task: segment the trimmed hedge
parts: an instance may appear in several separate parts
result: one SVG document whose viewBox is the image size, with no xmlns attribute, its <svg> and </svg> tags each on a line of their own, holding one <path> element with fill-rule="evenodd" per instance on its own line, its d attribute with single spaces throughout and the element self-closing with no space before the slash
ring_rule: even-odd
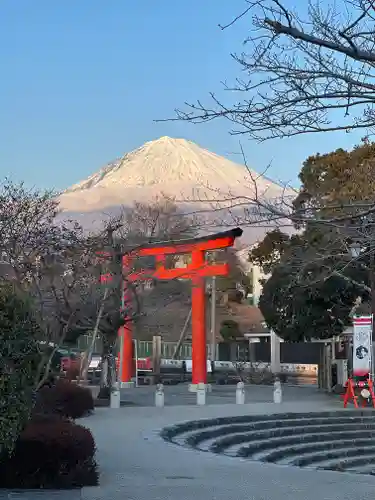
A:
<svg viewBox="0 0 375 500">
<path fill-rule="evenodd" d="M 94 401 L 90 389 L 79 386 L 67 380 L 61 379 L 51 386 L 43 386 L 38 392 L 38 399 L 35 412 L 49 414 L 47 413 L 57 414 L 75 419 L 89 415 L 94 409 Z"/>
<path fill-rule="evenodd" d="M 85 486 L 96 486 L 98 482 L 98 476 L 97 465 L 94 457 L 96 449 L 93 437 L 89 430 L 57 415 L 34 415 L 33 419 L 28 424 L 17 440 L 14 451 L 10 457 L 4 455 L 0 461 L 0 488 L 21 489 L 64 489 L 77 488 Z"/>
</svg>

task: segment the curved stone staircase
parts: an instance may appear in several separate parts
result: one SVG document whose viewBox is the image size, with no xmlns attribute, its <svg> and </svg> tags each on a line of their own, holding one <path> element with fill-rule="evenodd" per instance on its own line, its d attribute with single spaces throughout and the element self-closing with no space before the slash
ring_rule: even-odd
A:
<svg viewBox="0 0 375 500">
<path fill-rule="evenodd" d="M 266 415 L 245 415 L 187 422 L 163 429 L 161 434 L 164 439 L 173 443 L 209 452 L 270 463 L 302 467 L 369 474 L 375 474 L 375 412 L 368 410 L 349 410 L 318 413 L 297 413 Z"/>
</svg>

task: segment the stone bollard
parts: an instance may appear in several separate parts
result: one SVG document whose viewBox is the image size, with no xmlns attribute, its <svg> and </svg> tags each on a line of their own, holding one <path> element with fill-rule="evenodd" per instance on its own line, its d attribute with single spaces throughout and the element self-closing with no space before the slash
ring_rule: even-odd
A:
<svg viewBox="0 0 375 500">
<path fill-rule="evenodd" d="M 197 386 L 197 405 L 205 405 L 206 403 L 206 387 L 204 383 L 198 383 Z"/>
<path fill-rule="evenodd" d="M 110 396 L 110 408 L 120 408 L 121 396 L 120 390 L 120 386 L 118 382 L 114 383 L 114 384 L 111 389 Z"/>
<path fill-rule="evenodd" d="M 157 384 L 156 388 L 155 397 L 155 406 L 158 407 L 164 407 L 164 389 L 163 384 Z"/>
<path fill-rule="evenodd" d="M 244 404 L 245 402 L 245 391 L 244 384 L 241 380 L 241 382 L 238 382 L 236 388 L 236 404 Z"/>
<path fill-rule="evenodd" d="M 282 403 L 282 390 L 281 383 L 278 377 L 277 376 L 274 383 L 273 398 L 273 402 L 278 404 Z"/>
</svg>

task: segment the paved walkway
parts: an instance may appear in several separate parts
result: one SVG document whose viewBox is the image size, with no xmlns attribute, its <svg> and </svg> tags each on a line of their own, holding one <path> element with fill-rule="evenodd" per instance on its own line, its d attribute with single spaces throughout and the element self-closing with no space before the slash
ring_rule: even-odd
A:
<svg viewBox="0 0 375 500">
<path fill-rule="evenodd" d="M 215 455 L 177 446 L 163 441 L 159 435 L 161 428 L 183 421 L 219 416 L 329 410 L 342 408 L 340 403 L 309 388 L 291 388 L 284 391 L 285 401 L 280 405 L 271 404 L 272 388 L 250 388 L 249 399 L 254 402 L 243 406 L 232 404 L 221 404 L 218 398 L 214 403 L 204 407 L 189 405 L 181 406 L 177 404 L 162 408 L 148 406 L 130 406 L 115 410 L 99 407 L 94 415 L 79 422 L 93 430 L 98 449 L 97 457 L 101 472 L 101 485 L 95 488 L 85 488 L 81 491 L 39 492 L 6 493 L 0 491 L 0 500 L 11 498 L 15 500 L 141 500 L 337 500 L 373 500 L 375 488 L 375 478 L 370 476 L 304 469 L 248 461 L 221 455 Z M 191 397 L 182 393 L 174 398 L 175 404 Z M 228 401 L 226 396 L 220 401 Z"/>
<path fill-rule="evenodd" d="M 303 469 L 254 462 L 192 450 L 164 442 L 157 433 L 164 427 L 179 422 L 201 418 L 254 413 L 259 414 L 281 412 L 322 411 L 342 408 L 338 402 L 323 398 L 308 399 L 302 390 L 298 402 L 285 402 L 279 406 L 269 403 L 255 403 L 242 406 L 217 404 L 204 407 L 188 406 L 174 406 L 162 408 L 146 407 L 126 407 L 118 410 L 98 409 L 95 415 L 83 422 L 94 432 L 98 448 L 98 458 L 102 472 L 101 485 L 97 488 L 87 488 L 82 491 L 82 500 L 246 500 L 360 500 L 374 499 L 375 477 L 351 474 Z"/>
</svg>

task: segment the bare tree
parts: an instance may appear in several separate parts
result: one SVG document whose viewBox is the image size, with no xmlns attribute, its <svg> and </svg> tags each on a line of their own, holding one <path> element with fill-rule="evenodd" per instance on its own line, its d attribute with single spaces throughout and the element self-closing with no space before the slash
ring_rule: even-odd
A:
<svg viewBox="0 0 375 500">
<path fill-rule="evenodd" d="M 58 213 L 58 205 L 53 192 L 28 189 L 22 184 L 16 184 L 6 180 L 0 188 L 0 249 L 2 261 L 8 263 L 19 283 L 30 281 L 31 277 L 39 273 L 43 262 L 48 262 L 70 245 L 74 245 L 82 236 L 82 231 L 78 224 L 72 221 L 67 221 L 63 224 L 57 224 L 55 220 Z"/>
<path fill-rule="evenodd" d="M 197 215 L 186 216 L 180 211 L 178 206 L 173 199 L 164 196 L 160 196 L 148 203 L 135 202 L 131 209 L 122 208 L 120 215 L 116 219 L 119 223 L 119 227 L 115 235 L 116 239 L 118 239 L 129 244 L 141 244 L 154 241 L 161 241 L 181 238 L 195 235 L 199 226 L 199 220 Z"/>
<path fill-rule="evenodd" d="M 114 366 L 114 353 L 118 329 L 127 321 L 133 321 L 139 317 L 141 310 L 137 286 L 127 281 L 127 272 L 122 265 L 122 256 L 149 241 L 186 237 L 194 232 L 192 219 L 179 214 L 176 205 L 170 200 L 158 199 L 151 206 L 136 204 L 133 211 L 121 214 L 120 220 L 111 220 L 106 222 L 102 231 L 97 234 L 86 236 L 79 225 L 72 221 L 57 222 L 58 204 L 53 193 L 26 189 L 24 185 L 5 182 L 0 191 L 0 215 L 2 268 L 1 272 L 3 279 L 12 279 L 21 291 L 30 297 L 39 329 L 40 362 L 36 376 L 36 386 L 41 387 L 49 373 L 53 357 L 58 349 L 67 341 L 73 341 L 82 334 L 90 334 L 92 340 L 83 369 L 87 369 L 95 339 L 99 336 L 103 339 L 103 357 L 107 367 L 107 375 L 101 385 L 108 387 L 113 382 Z M 125 282 L 131 290 L 129 304 L 124 304 L 123 287 Z M 168 290 L 167 297 L 158 290 L 163 299 L 159 307 L 167 300 L 176 300 L 176 294 Z M 100 282 L 100 276 L 108 272 L 112 279 L 104 284 Z"/>
<path fill-rule="evenodd" d="M 122 215 L 123 226 L 117 234 L 124 248 L 128 245 L 135 247 L 146 243 L 176 241 L 191 238 L 197 235 L 200 222 L 199 217 L 195 214 L 187 215 L 181 212 L 174 200 L 161 195 L 149 204 L 135 203 L 131 212 L 124 211 Z M 169 324 L 174 314 L 174 304 L 181 306 L 190 298 L 187 292 L 187 285 L 185 281 L 177 279 L 167 283 L 154 280 L 146 290 L 143 283 L 138 283 L 138 293 L 137 298 L 139 302 L 140 314 L 138 319 L 139 323 L 139 328 L 146 332 L 160 333 L 160 327 L 155 328 L 155 322 L 161 325 Z M 151 259 L 140 259 L 138 266 L 155 268 L 155 260 Z M 171 267 L 175 266 L 179 260 L 183 260 L 185 256 L 170 256 L 166 264 Z"/>
<path fill-rule="evenodd" d="M 91 332 L 91 340 L 84 357 L 84 362 L 82 366 L 82 376 L 86 374 L 91 360 L 96 339 L 100 337 L 102 342 L 102 353 L 101 390 L 102 397 L 107 397 L 109 389 L 115 381 L 115 349 L 119 328 L 130 322 L 136 321 L 140 313 L 140 306 L 137 287 L 127 278 L 133 269 L 124 269 L 122 258 L 125 254 L 134 250 L 134 246 L 125 246 L 113 235 L 122 228 L 122 224 L 116 220 L 110 220 L 105 223 L 105 228 L 95 239 L 95 247 L 91 250 L 91 255 L 96 255 L 98 264 L 96 278 L 96 286 L 92 287 L 86 303 L 87 310 L 92 312 L 81 319 L 80 327 Z M 124 294 L 125 287 L 129 292 Z"/>
<path fill-rule="evenodd" d="M 34 314 L 39 326 L 41 337 L 41 358 L 37 376 L 39 387 L 43 384 L 50 371 L 52 361 L 55 354 L 64 343 L 74 342 L 78 336 L 90 330 L 98 313 L 98 305 L 99 283 L 92 264 L 93 257 L 86 251 L 76 248 L 61 253 L 48 260 L 40 259 L 38 272 L 32 275 L 28 284 L 24 289 L 32 298 Z"/>
<path fill-rule="evenodd" d="M 39 327 L 38 331 L 40 354 L 40 363 L 36 376 L 36 386 L 43 382 L 48 373 L 54 351 L 49 347 L 53 344 L 58 347 L 63 342 L 72 320 L 72 310 L 68 316 L 65 325 L 62 324 L 62 306 L 67 304 L 67 293 L 73 286 L 63 286 L 64 276 L 61 271 L 59 278 L 59 286 L 56 286 L 56 264 L 63 259 L 68 249 L 76 245 L 82 238 L 82 232 L 77 224 L 68 222 L 59 225 L 54 221 L 58 211 L 58 205 L 52 192 L 44 192 L 27 188 L 22 184 L 16 184 L 6 180 L 0 188 L 0 247 L 2 264 L 0 270 L 2 279 L 11 279 L 15 286 L 31 300 L 33 311 Z"/>
<path fill-rule="evenodd" d="M 347 0 L 323 3 L 318 1 L 303 2 L 292 8 L 283 0 L 245 0 L 243 9 L 224 25 L 219 27 L 224 30 L 235 26 L 242 20 L 249 21 L 249 32 L 244 41 L 244 51 L 232 55 L 241 71 L 241 76 L 232 83 L 224 83 L 224 94 L 211 92 L 209 101 L 198 100 L 194 103 L 185 103 L 185 108 L 177 110 L 176 120 L 200 123 L 219 118 L 226 118 L 232 126 L 231 133 L 261 141 L 310 133 L 363 130 L 365 139 L 374 132 L 375 116 L 374 108 L 375 96 L 374 70 L 375 54 L 375 2 L 371 0 Z M 212 203 L 210 209 L 218 214 L 216 222 L 227 225 L 233 221 L 245 225 L 270 227 L 270 224 L 286 227 L 300 225 L 312 220 L 328 225 L 345 222 L 354 217 L 359 220 L 374 212 L 374 200 L 357 201 L 346 213 L 342 204 L 337 204 L 338 213 L 328 215 L 307 204 L 296 210 L 293 204 L 293 193 L 287 186 L 277 199 L 267 199 L 266 193 L 260 193 L 257 176 L 249 170 L 249 195 L 239 197 L 234 193 L 220 193 L 213 190 L 211 199 L 196 201 Z M 226 217 L 221 216 L 224 209 Z"/>
<path fill-rule="evenodd" d="M 74 221 L 57 222 L 58 206 L 54 193 L 28 189 L 23 185 L 5 181 L 0 190 L 0 227 L 1 231 L 0 246 L 2 261 L 0 270 L 2 279 L 12 280 L 16 287 L 31 300 L 34 316 L 38 326 L 40 361 L 36 375 L 35 384 L 37 388 L 43 384 L 49 373 L 53 357 L 62 344 L 94 329 L 97 322 L 107 324 L 113 320 L 115 306 L 117 317 L 119 313 L 119 299 L 114 301 L 114 293 L 100 287 L 96 253 L 104 244 L 102 235 L 87 237 L 80 226 Z"/>
<path fill-rule="evenodd" d="M 205 122 L 218 118 L 226 118 L 231 124 L 232 134 L 248 137 L 259 141 L 322 132 L 345 131 L 363 131 L 364 141 L 374 133 L 375 117 L 374 105 L 375 99 L 374 67 L 375 59 L 375 2 L 371 0 L 347 0 L 327 2 L 312 1 L 295 3 L 295 8 L 290 7 L 290 3 L 283 0 L 247 0 L 244 8 L 221 29 L 229 29 L 241 19 L 248 19 L 250 29 L 242 52 L 232 55 L 242 73 L 240 78 L 223 86 L 227 95 L 212 93 L 208 101 L 189 103 L 181 110 L 177 110 L 177 119 L 197 123 Z M 281 198 L 268 203 L 259 196 L 257 182 L 249 171 L 252 187 L 246 200 L 229 195 L 230 210 L 233 214 L 238 207 L 244 206 L 243 212 L 239 217 L 242 223 L 253 225 L 263 221 L 260 215 L 264 214 L 265 221 L 281 226 L 287 221 L 287 225 L 298 230 L 315 229 L 326 235 L 318 248 L 306 239 L 305 244 L 296 247 L 294 255 L 288 256 L 288 264 L 297 269 L 296 276 L 300 287 L 312 286 L 314 282 L 328 281 L 332 275 L 338 275 L 368 294 L 375 289 L 374 270 L 374 224 L 375 202 L 373 196 L 348 197 L 333 203 L 326 197 L 326 205 L 315 206 L 307 200 L 296 207 L 292 199 Z M 358 257 L 349 257 L 347 244 L 354 241 L 360 241 L 361 251 Z M 212 209 L 218 208 L 217 193 L 212 198 Z M 371 172 L 374 157 L 365 162 Z M 351 164 L 350 169 L 363 167 L 362 161 L 360 165 Z M 375 293 L 371 293 L 374 309 Z"/>
<path fill-rule="evenodd" d="M 108 280 L 90 301 L 91 305 L 96 304 L 96 312 L 90 316 L 91 320 L 95 319 L 95 324 L 91 324 L 91 341 L 85 354 L 83 372 L 87 371 L 96 338 L 100 337 L 102 344 L 102 362 L 101 395 L 107 398 L 109 389 L 114 380 L 114 358 L 118 329 L 128 321 L 136 323 L 141 320 L 143 329 L 150 318 L 154 318 L 156 313 L 172 302 L 178 302 L 182 299 L 181 290 L 182 285 L 179 280 L 169 284 L 159 284 L 152 280 L 152 289 L 144 289 L 144 281 L 134 283 L 128 280 L 128 274 L 140 268 L 153 268 L 155 264 L 152 260 L 135 260 L 129 269 L 123 268 L 122 257 L 135 251 L 139 246 L 156 241 L 167 241 L 189 237 L 195 235 L 196 218 L 184 216 L 172 200 L 161 197 L 156 199 L 151 204 L 135 203 L 131 210 L 124 208 L 119 214 L 104 222 L 102 230 L 92 238 L 91 245 L 95 241 L 95 253 L 101 255 L 99 273 L 107 276 Z M 124 285 L 130 292 L 127 296 L 128 303 L 124 303 Z M 87 316 L 81 326 L 87 329 Z"/>
<path fill-rule="evenodd" d="M 261 141 L 276 137 L 288 137 L 301 134 L 343 130 L 348 131 L 362 129 L 366 134 L 373 133 L 375 122 L 374 102 L 375 98 L 374 68 L 375 58 L 375 2 L 371 0 L 344 0 L 340 2 L 303 2 L 294 9 L 289 8 L 284 0 L 246 0 L 246 8 L 221 29 L 226 29 L 236 24 L 239 19 L 248 16 L 252 27 L 244 43 L 245 52 L 231 55 L 239 65 L 243 76 L 232 85 L 225 86 L 233 100 L 221 100 L 212 92 L 210 104 L 197 103 L 188 105 L 187 109 L 178 111 L 178 118 L 194 122 L 202 122 L 222 117 L 233 123 L 233 134 L 244 134 Z"/>
</svg>

